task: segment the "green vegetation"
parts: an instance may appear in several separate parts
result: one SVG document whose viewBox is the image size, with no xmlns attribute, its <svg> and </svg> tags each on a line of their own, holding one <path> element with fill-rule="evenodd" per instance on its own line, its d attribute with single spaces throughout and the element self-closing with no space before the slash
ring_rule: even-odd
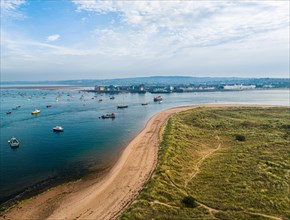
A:
<svg viewBox="0 0 290 220">
<path fill-rule="evenodd" d="M 164 131 L 159 153 L 159 162 L 154 175 L 131 206 L 127 208 L 120 219 L 272 219 L 279 218 L 290 219 L 289 179 L 290 131 L 290 108 L 254 108 L 242 107 L 212 108 L 200 107 L 195 109 L 176 114 L 171 117 Z"/>
</svg>

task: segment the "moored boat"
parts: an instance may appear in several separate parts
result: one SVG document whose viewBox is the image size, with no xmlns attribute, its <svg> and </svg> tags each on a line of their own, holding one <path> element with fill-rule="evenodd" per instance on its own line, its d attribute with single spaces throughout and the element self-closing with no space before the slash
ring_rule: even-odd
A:
<svg viewBox="0 0 290 220">
<path fill-rule="evenodd" d="M 11 148 L 15 148 L 19 147 L 20 144 L 18 140 L 14 137 L 12 137 L 8 142 Z"/>
<path fill-rule="evenodd" d="M 104 119 L 112 118 L 113 119 L 116 117 L 114 113 L 107 113 L 109 114 L 102 115 L 101 118 Z"/>
<path fill-rule="evenodd" d="M 54 127 L 53 126 L 53 131 L 56 132 L 63 132 L 64 130 L 64 128 L 58 125 Z"/>
<path fill-rule="evenodd" d="M 154 102 L 159 102 L 163 100 L 162 96 L 156 96 L 158 97 L 154 97 Z"/>
<path fill-rule="evenodd" d="M 120 109 L 124 108 L 128 108 L 128 105 L 118 105 L 117 108 Z"/>
<path fill-rule="evenodd" d="M 30 113 L 34 115 L 36 114 L 39 114 L 41 111 L 39 109 L 36 109 L 32 112 Z"/>
<path fill-rule="evenodd" d="M 142 103 L 141 105 L 146 106 L 144 105 L 148 105 L 148 103 Z"/>
</svg>

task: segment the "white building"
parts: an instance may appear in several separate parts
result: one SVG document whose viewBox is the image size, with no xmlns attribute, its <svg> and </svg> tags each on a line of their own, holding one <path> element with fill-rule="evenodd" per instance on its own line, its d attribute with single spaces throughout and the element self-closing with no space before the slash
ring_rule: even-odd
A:
<svg viewBox="0 0 290 220">
<path fill-rule="evenodd" d="M 239 84 L 241 85 L 234 84 L 236 85 L 226 85 L 224 86 L 224 90 L 244 90 L 255 89 L 256 87 L 256 85 L 245 85 Z"/>
</svg>

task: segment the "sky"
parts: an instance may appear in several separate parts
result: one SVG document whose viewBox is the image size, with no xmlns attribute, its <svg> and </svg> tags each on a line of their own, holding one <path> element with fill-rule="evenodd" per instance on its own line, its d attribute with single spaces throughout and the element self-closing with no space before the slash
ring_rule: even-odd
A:
<svg viewBox="0 0 290 220">
<path fill-rule="evenodd" d="M 179 1 L 156 1 L 128 0 L 130 1 L 85 0 L 1 0 L 1 81 L 26 81 L 78 79 L 103 79 L 150 76 L 168 76 L 219 77 L 289 77 L 289 0 L 225 1 L 220 0 L 206 1 L 187 0 Z"/>
</svg>

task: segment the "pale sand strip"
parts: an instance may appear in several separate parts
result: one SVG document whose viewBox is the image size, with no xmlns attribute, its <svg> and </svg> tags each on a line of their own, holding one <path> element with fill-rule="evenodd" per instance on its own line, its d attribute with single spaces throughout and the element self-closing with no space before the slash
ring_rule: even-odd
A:
<svg viewBox="0 0 290 220">
<path fill-rule="evenodd" d="M 187 106 L 165 110 L 157 114 L 150 119 L 145 127 L 130 143 L 125 149 L 117 162 L 104 178 L 100 181 L 96 183 L 90 184 L 84 181 L 73 182 L 56 187 L 33 198 L 23 205 L 19 205 L 5 214 L 5 219 L 42 219 L 46 218 L 54 220 L 57 219 L 116 219 L 121 213 L 132 201 L 140 191 L 146 182 L 151 176 L 156 166 L 157 162 L 158 150 L 160 142 L 160 131 L 162 127 L 166 122 L 171 114 L 201 106 Z M 274 107 L 272 106 L 246 105 L 204 105 L 210 107 L 217 107 L 230 106 L 235 107 L 239 106 L 258 107 Z M 2 215 L 0 219 L 4 219 Z"/>
</svg>

